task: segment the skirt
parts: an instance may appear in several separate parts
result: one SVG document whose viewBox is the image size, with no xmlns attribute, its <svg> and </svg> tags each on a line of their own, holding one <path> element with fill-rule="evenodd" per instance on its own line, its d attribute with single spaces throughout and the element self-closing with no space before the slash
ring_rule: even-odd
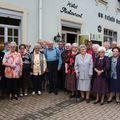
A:
<svg viewBox="0 0 120 120">
<path fill-rule="evenodd" d="M 111 77 L 110 82 L 110 92 L 120 93 L 120 79 L 112 79 Z"/>
<path fill-rule="evenodd" d="M 81 80 L 80 78 L 77 83 L 77 90 L 84 91 L 90 91 L 91 87 L 91 80 L 89 79 L 86 80 L 84 79 Z"/>
<path fill-rule="evenodd" d="M 77 91 L 76 90 L 76 76 L 74 75 L 68 75 L 67 73 L 65 80 L 65 86 L 66 90 L 73 92 Z"/>
<path fill-rule="evenodd" d="M 23 89 L 23 90 L 27 89 L 32 88 L 32 84 L 31 77 L 29 73 L 23 73 L 22 77 L 20 78 L 19 87 Z"/>
<path fill-rule="evenodd" d="M 99 76 L 97 76 L 94 80 L 93 86 L 93 90 L 92 91 L 96 93 L 103 94 L 105 94 L 109 92 L 108 89 L 108 81 L 105 77 Z"/>
</svg>

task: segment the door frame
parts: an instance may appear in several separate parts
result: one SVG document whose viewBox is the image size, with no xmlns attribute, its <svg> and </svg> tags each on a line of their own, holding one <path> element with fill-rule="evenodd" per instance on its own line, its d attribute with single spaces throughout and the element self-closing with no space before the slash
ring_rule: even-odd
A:
<svg viewBox="0 0 120 120">
<path fill-rule="evenodd" d="M 67 43 L 67 34 L 72 34 L 77 35 L 77 38 L 76 43 L 78 43 L 79 39 L 79 34 L 76 32 L 74 32 L 62 30 L 61 34 L 65 34 L 65 43 Z"/>
</svg>

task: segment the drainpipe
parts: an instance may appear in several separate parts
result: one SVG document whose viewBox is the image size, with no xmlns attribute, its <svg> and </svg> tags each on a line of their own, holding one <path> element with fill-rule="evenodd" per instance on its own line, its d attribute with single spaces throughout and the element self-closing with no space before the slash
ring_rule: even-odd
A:
<svg viewBox="0 0 120 120">
<path fill-rule="evenodd" d="M 38 35 L 39 39 L 42 39 L 42 0 L 38 0 Z"/>
</svg>

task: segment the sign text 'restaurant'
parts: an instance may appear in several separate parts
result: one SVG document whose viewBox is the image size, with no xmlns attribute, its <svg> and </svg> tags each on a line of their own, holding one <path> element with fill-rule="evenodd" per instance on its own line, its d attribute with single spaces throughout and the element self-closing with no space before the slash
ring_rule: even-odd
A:
<svg viewBox="0 0 120 120">
<path fill-rule="evenodd" d="M 67 7 L 71 8 L 75 9 L 79 8 L 77 7 L 79 6 L 74 3 L 68 1 L 67 5 L 66 6 L 66 7 L 61 7 L 63 8 L 59 11 L 62 13 L 64 13 L 78 17 L 80 17 L 80 18 L 84 15 L 82 13 L 80 14 L 77 13 L 72 10 L 73 9 L 68 10 Z"/>
</svg>

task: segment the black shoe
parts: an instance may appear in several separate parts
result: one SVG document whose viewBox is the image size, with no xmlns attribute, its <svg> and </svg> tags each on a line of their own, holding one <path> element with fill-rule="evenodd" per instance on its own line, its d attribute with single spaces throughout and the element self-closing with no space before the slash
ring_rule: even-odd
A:
<svg viewBox="0 0 120 120">
<path fill-rule="evenodd" d="M 94 101 L 94 104 L 98 104 L 100 102 L 98 101 Z"/>
<path fill-rule="evenodd" d="M 90 103 L 90 99 L 86 99 L 86 103 Z"/>
<path fill-rule="evenodd" d="M 58 95 L 58 91 L 57 90 L 53 92 L 55 93 L 53 94 Z"/>
<path fill-rule="evenodd" d="M 13 100 L 13 99 L 12 95 L 10 98 L 9 96 L 9 100 Z"/>
<path fill-rule="evenodd" d="M 100 102 L 100 105 L 104 105 L 104 102 Z"/>
<path fill-rule="evenodd" d="M 110 100 L 107 101 L 108 104 L 112 102 L 112 100 L 108 101 Z"/>
<path fill-rule="evenodd" d="M 116 101 L 117 104 L 120 104 L 120 101 Z"/>
<path fill-rule="evenodd" d="M 52 93 L 53 91 L 54 90 L 49 90 L 48 93 Z"/>
<path fill-rule="evenodd" d="M 18 97 L 16 96 L 13 98 L 16 100 L 18 100 Z"/>
</svg>

